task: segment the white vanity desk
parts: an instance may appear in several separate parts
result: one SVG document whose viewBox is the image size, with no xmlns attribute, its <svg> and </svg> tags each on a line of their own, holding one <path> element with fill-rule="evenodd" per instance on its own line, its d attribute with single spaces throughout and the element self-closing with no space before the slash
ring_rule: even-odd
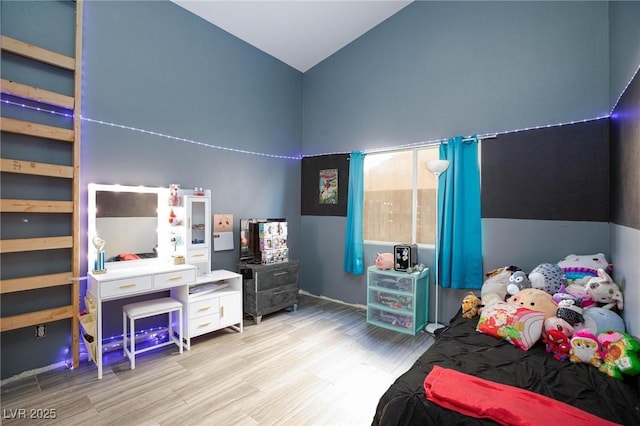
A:
<svg viewBox="0 0 640 426">
<path fill-rule="evenodd" d="M 125 265 L 121 266 L 109 267 L 108 272 L 99 274 L 89 273 L 88 279 L 87 294 L 95 303 L 95 330 L 93 334 L 95 345 L 95 355 L 90 354 L 98 368 L 98 379 L 102 379 L 103 369 L 102 326 L 103 322 L 102 309 L 102 302 L 108 301 L 184 287 L 188 289 L 189 285 L 196 282 L 196 267 L 191 265 L 177 265 L 161 262 L 156 260 L 144 265 L 129 267 Z M 83 327 L 88 326 L 84 322 Z"/>
</svg>

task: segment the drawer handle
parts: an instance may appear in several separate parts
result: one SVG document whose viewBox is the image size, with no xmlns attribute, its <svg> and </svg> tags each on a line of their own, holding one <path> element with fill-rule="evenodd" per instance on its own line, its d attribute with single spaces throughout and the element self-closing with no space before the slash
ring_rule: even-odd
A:
<svg viewBox="0 0 640 426">
<path fill-rule="evenodd" d="M 198 326 L 199 328 L 203 327 L 207 327 L 207 326 L 211 325 L 211 322 L 206 322 L 208 323 L 203 323 Z"/>
<path fill-rule="evenodd" d="M 175 277 L 169 278 L 169 281 L 173 281 L 182 280 L 183 278 L 182 276 L 179 276 Z"/>
<path fill-rule="evenodd" d="M 207 307 L 202 307 L 198 309 L 198 312 L 205 311 L 210 309 L 210 306 L 205 306 Z"/>
<path fill-rule="evenodd" d="M 194 254 L 196 255 L 191 256 L 195 258 L 196 257 L 202 257 L 205 255 L 203 254 Z"/>
<path fill-rule="evenodd" d="M 121 285 L 119 287 L 120 289 L 124 289 L 134 287 L 137 285 L 134 283 L 131 284 Z"/>
<path fill-rule="evenodd" d="M 224 307 L 223 305 L 220 309 L 221 315 L 221 317 L 224 317 Z"/>
<path fill-rule="evenodd" d="M 274 277 L 277 276 L 289 274 L 288 273 L 287 271 L 283 271 L 283 272 L 274 273 Z"/>
<path fill-rule="evenodd" d="M 281 294 L 286 293 L 289 291 L 287 290 L 281 290 L 283 291 L 274 292 L 273 294 L 274 296 L 277 295 Z"/>
</svg>

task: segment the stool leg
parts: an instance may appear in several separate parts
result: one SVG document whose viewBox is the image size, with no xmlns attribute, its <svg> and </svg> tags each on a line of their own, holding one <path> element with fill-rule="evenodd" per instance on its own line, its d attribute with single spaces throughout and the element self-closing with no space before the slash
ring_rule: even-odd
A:
<svg viewBox="0 0 640 426">
<path fill-rule="evenodd" d="M 130 320 L 130 334 L 131 332 L 130 340 L 131 354 L 130 358 L 131 362 L 131 370 L 135 369 L 135 358 L 136 354 L 135 349 L 135 321 L 133 317 L 131 317 Z"/>
<path fill-rule="evenodd" d="M 183 316 L 182 307 L 178 310 L 179 322 L 179 351 L 181 355 L 183 352 Z"/>
<path fill-rule="evenodd" d="M 123 357 L 126 358 L 127 354 L 127 317 L 125 312 L 123 310 Z"/>
</svg>

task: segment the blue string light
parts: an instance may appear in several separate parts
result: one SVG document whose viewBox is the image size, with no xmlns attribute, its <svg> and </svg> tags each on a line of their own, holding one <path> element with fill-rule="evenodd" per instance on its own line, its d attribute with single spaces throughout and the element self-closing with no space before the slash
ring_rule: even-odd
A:
<svg viewBox="0 0 640 426">
<path fill-rule="evenodd" d="M 330 152 L 314 154 L 290 156 L 264 153 L 210 144 L 194 140 L 124 125 L 94 119 L 80 115 L 79 117 L 82 121 L 109 126 L 150 135 L 215 149 L 237 153 L 282 159 L 301 160 L 302 158 L 341 154 L 345 154 L 348 152 Z M 609 118 L 612 116 L 614 111 L 625 92 L 640 70 L 640 65 L 634 73 L 619 96 L 609 114 L 598 117 L 546 125 L 542 125 L 492 133 L 487 133 L 476 136 L 478 140 L 493 138 L 500 135 L 504 135 L 526 131 L 537 130 L 583 123 Z M 381 152 L 422 147 L 441 143 L 442 138 L 430 140 L 403 144 L 382 148 L 367 150 L 363 150 L 366 152 Z M 41 112 L 45 112 L 69 118 L 75 117 L 72 113 L 65 113 L 3 99 L 1 101 L 6 104 L 34 110 Z"/>
</svg>

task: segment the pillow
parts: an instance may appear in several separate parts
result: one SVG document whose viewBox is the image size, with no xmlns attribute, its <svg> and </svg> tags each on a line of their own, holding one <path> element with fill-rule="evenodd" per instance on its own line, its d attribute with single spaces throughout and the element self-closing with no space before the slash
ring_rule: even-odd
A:
<svg viewBox="0 0 640 426">
<path fill-rule="evenodd" d="M 545 315 L 543 312 L 531 310 L 527 308 L 514 306 L 504 302 L 497 302 L 483 309 L 478 323 L 476 329 L 478 331 L 485 334 L 504 339 L 515 346 L 520 348 L 526 351 L 538 341 L 542 334 L 543 324 Z"/>
</svg>

